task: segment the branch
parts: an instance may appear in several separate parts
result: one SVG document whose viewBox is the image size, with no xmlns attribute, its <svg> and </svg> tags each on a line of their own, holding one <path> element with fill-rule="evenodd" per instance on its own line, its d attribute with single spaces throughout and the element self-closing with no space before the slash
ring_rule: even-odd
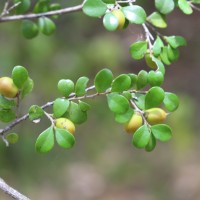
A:
<svg viewBox="0 0 200 200">
<path fill-rule="evenodd" d="M 5 143 L 5 133 L 12 129 L 14 127 L 21 122 L 26 120 L 29 116 L 29 114 L 28 113 L 23 116 L 19 118 L 18 118 L 12 122 L 7 126 L 3 129 L 0 129 L 0 135 Z M 107 91 L 102 93 L 98 93 L 90 94 L 78 97 L 77 97 L 75 93 L 72 93 L 70 96 L 69 94 L 68 100 L 77 100 L 93 98 L 99 96 L 104 96 L 112 92 L 108 89 Z M 53 105 L 54 101 L 50 101 L 52 102 L 48 102 L 42 106 L 40 107 L 43 109 L 45 109 Z M 133 93 L 147 94 L 146 93 L 146 91 L 140 91 L 132 90 L 128 90 L 128 92 Z M 91 86 L 87 88 L 86 91 L 87 92 L 92 90 L 95 89 L 95 86 Z"/>
<path fill-rule="evenodd" d="M 61 14 L 76 12 L 81 10 L 83 6 L 83 4 L 82 4 L 75 6 L 62 9 L 53 11 L 45 12 L 44 13 L 32 14 L 34 13 L 22 15 L 5 16 L 0 16 L 0 23 L 4 22 L 13 21 L 21 20 L 25 19 L 29 19 L 38 18 L 44 16 L 63 15 Z"/>
<path fill-rule="evenodd" d="M 19 192 L 10 186 L 1 178 L 0 179 L 0 189 L 2 190 L 7 194 L 14 199 L 19 200 L 30 200 L 30 199 Z"/>
</svg>

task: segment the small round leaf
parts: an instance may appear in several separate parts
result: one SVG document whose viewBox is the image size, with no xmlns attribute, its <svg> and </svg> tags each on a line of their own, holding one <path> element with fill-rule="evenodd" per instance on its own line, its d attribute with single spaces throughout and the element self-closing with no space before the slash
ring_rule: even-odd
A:
<svg viewBox="0 0 200 200">
<path fill-rule="evenodd" d="M 69 100 L 67 99 L 58 98 L 54 101 L 53 108 L 53 113 L 55 118 L 58 118 L 62 116 L 67 110 L 70 104 Z"/>
<path fill-rule="evenodd" d="M 26 70 L 27 69 L 21 66 L 15 66 L 12 71 L 12 78 L 14 83 L 17 87 L 21 89 L 24 85 L 28 78 L 28 71 Z"/>
<path fill-rule="evenodd" d="M 145 109 L 147 109 L 157 107 L 163 102 L 165 95 L 165 93 L 163 89 L 159 87 L 155 86 L 156 87 L 152 87 L 147 93 L 145 97 Z"/>
<path fill-rule="evenodd" d="M 87 85 L 89 80 L 90 79 L 84 76 L 82 77 L 80 77 L 77 81 L 75 86 L 75 90 L 76 96 L 84 96 L 86 92 Z"/>
<path fill-rule="evenodd" d="M 14 144 L 18 142 L 19 138 L 19 135 L 15 133 L 10 133 L 6 135 L 6 139 L 10 144 Z"/>
<path fill-rule="evenodd" d="M 126 90 L 130 89 L 131 85 L 131 79 L 128 75 L 124 74 L 122 74 L 120 75 L 114 79 L 112 83 L 112 87 L 111 91 L 114 92 L 122 92 Z"/>
<path fill-rule="evenodd" d="M 39 30 L 37 24 L 30 20 L 23 20 L 21 26 L 22 33 L 25 38 L 30 39 L 31 39 L 37 36 L 39 32 Z"/>
<path fill-rule="evenodd" d="M 97 73 L 94 80 L 94 84 L 97 91 L 99 93 L 103 92 L 108 89 L 111 85 L 113 79 L 113 75 L 111 71 L 111 70 L 104 68 L 106 69 L 103 69 Z"/>
<path fill-rule="evenodd" d="M 179 104 L 179 100 L 178 96 L 173 93 L 167 92 L 165 92 L 165 97 L 163 102 L 165 106 L 165 107 L 169 112 L 173 112 L 174 111 L 178 108 Z"/>
<path fill-rule="evenodd" d="M 75 139 L 73 135 L 68 131 L 64 129 L 56 128 L 55 129 L 55 134 L 56 140 L 59 146 L 66 149 L 69 149 L 73 147 L 75 143 Z"/>
<path fill-rule="evenodd" d="M 135 147 L 140 148 L 145 148 L 145 146 L 149 143 L 151 135 L 151 134 L 148 127 L 146 126 L 148 125 L 144 125 L 142 126 L 138 129 L 136 131 L 133 135 L 132 143 Z"/>
<path fill-rule="evenodd" d="M 57 87 L 59 91 L 63 96 L 68 97 L 74 90 L 74 84 L 72 80 L 68 79 L 63 79 L 59 80 Z"/>
<path fill-rule="evenodd" d="M 156 139 L 157 139 L 163 142 L 170 140 L 172 136 L 172 132 L 169 126 L 165 124 L 157 124 L 159 125 L 155 125 L 151 127 L 151 130 Z"/>
<path fill-rule="evenodd" d="M 44 114 L 44 110 L 40 107 L 36 105 L 32 105 L 29 109 L 29 119 L 32 121 L 38 119 L 40 119 Z"/>
<path fill-rule="evenodd" d="M 35 146 L 37 152 L 42 153 L 46 153 L 48 152 L 53 148 L 54 144 L 54 131 L 52 126 L 48 128 L 39 135 L 36 141 Z"/>
<path fill-rule="evenodd" d="M 128 100 L 123 96 L 119 94 L 116 93 L 112 93 L 107 95 L 108 106 L 111 111 L 117 114 L 123 114 L 127 112 L 130 106 Z"/>
</svg>

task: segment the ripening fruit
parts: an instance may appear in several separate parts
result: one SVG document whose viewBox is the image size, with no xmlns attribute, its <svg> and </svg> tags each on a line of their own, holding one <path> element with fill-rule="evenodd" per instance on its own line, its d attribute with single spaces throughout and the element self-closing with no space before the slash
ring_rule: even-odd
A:
<svg viewBox="0 0 200 200">
<path fill-rule="evenodd" d="M 159 108 L 152 108 L 147 110 L 146 109 L 144 116 L 145 114 L 145 117 L 147 121 L 150 125 L 158 124 L 164 122 L 165 118 L 166 120 L 167 114 L 163 109 Z"/>
<path fill-rule="evenodd" d="M 112 13 L 118 20 L 118 25 L 117 30 L 119 30 L 123 28 L 125 24 L 125 17 L 123 13 L 120 9 L 116 9 L 112 11 Z"/>
<path fill-rule="evenodd" d="M 9 77 L 3 77 L 1 78 L 0 79 L 0 94 L 1 94 L 6 97 L 8 98 L 12 98 L 16 97 L 19 91 L 15 84 L 13 83 L 13 79 Z"/>
<path fill-rule="evenodd" d="M 141 114 L 137 112 L 135 112 L 129 122 L 126 123 L 125 126 L 124 126 L 127 133 L 133 133 L 143 124 L 143 120 Z"/>
<path fill-rule="evenodd" d="M 64 129 L 68 131 L 73 134 L 75 131 L 75 126 L 73 122 L 66 118 L 58 118 L 57 120 L 56 118 L 55 125 L 58 129 L 59 128 Z"/>
</svg>

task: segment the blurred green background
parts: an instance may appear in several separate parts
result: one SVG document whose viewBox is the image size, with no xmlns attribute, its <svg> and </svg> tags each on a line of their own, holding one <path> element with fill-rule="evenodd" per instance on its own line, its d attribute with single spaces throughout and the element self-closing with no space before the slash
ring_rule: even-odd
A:
<svg viewBox="0 0 200 200">
<path fill-rule="evenodd" d="M 20 133 L 20 142 L 7 148 L 4 143 L 0 140 L 0 176 L 17 189 L 32 199 L 43 200 L 148 200 L 195 200 L 200 199 L 200 162 L 199 153 L 200 149 L 199 124 L 200 101 L 199 78 L 200 71 L 199 62 L 200 43 L 199 34 L 200 30 L 199 21 L 199 13 L 195 12 L 192 16 L 186 16 L 179 11 L 174 11 L 168 18 L 169 25 L 167 30 L 161 30 L 162 34 L 171 35 L 175 34 L 184 36 L 188 42 L 188 46 L 181 49 L 180 60 L 168 68 L 164 85 L 165 90 L 177 93 L 180 97 L 181 102 L 178 110 L 168 118 L 168 122 L 172 126 L 174 135 L 172 140 L 166 143 L 159 143 L 154 151 L 150 153 L 134 148 L 131 144 L 131 137 L 124 132 L 123 127 L 115 122 L 112 113 L 108 110 L 106 102 L 103 97 L 90 101 L 92 108 L 89 114 L 87 123 L 76 127 L 76 146 L 70 150 L 63 150 L 57 147 L 47 154 L 42 155 L 35 152 L 34 143 L 39 133 L 43 131 L 50 124 L 44 118 L 40 124 L 34 124 L 27 121 L 15 127 L 14 131 Z M 22 101 L 21 114 L 26 113 L 30 105 L 35 104 L 41 105 L 56 98 L 59 94 L 56 88 L 58 80 L 62 78 L 68 78 L 75 81 L 81 76 L 88 76 L 92 80 L 97 72 L 104 67 L 108 67 L 117 75 L 121 73 L 131 72 L 136 73 L 142 69 L 148 69 L 143 61 L 135 61 L 131 59 L 128 50 L 129 45 L 135 41 L 144 38 L 144 33 L 140 26 L 130 25 L 126 30 L 109 33 L 103 28 L 102 19 L 89 18 L 81 13 L 65 14 L 56 20 L 57 30 L 53 36 L 47 37 L 42 35 L 32 40 L 26 40 L 22 35 L 20 29 L 20 22 L 0 23 L 0 76 L 10 76 L 13 67 L 17 65 L 25 66 L 29 71 L 31 76 L 35 82 L 34 92 Z M 147 10 L 148 15 L 154 9 L 153 2 L 140 1 Z M 78 5 L 82 0 L 64 1 L 51 1 L 60 2 L 64 6 Z M 0 190 L 0 200 L 6 200 L 10 199 Z M 1 129 L 6 124 L 0 124 Z"/>
</svg>

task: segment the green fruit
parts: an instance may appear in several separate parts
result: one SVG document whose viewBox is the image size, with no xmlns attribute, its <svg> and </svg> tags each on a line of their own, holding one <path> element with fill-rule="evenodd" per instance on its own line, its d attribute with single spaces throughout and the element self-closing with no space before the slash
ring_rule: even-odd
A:
<svg viewBox="0 0 200 200">
<path fill-rule="evenodd" d="M 159 108 L 152 108 L 147 110 L 146 109 L 144 116 L 145 114 L 145 117 L 147 121 L 150 125 L 158 124 L 164 122 L 165 118 L 166 120 L 167 114 L 163 109 Z"/>
<path fill-rule="evenodd" d="M 59 128 L 64 129 L 68 131 L 73 134 L 75 131 L 75 126 L 73 122 L 66 118 L 58 118 L 57 120 L 56 118 L 55 125 L 58 129 Z"/>
<path fill-rule="evenodd" d="M 13 79 L 12 79 L 9 77 L 4 77 L 0 78 L 0 94 L 1 94 L 6 97 L 8 98 L 12 98 L 16 97 L 19 91 L 15 84 L 13 83 Z"/>
<path fill-rule="evenodd" d="M 120 9 L 116 9 L 112 11 L 112 13 L 118 20 L 118 25 L 117 30 L 119 30 L 123 28 L 125 24 L 125 17 L 123 13 Z"/>
<path fill-rule="evenodd" d="M 106 29 L 106 30 L 110 31 L 114 31 L 117 30 L 117 29 L 119 25 L 119 23 L 117 17 L 115 17 L 115 15 L 110 12 L 106 14 L 105 14 L 103 18 L 103 24 Z"/>
<path fill-rule="evenodd" d="M 142 127 L 143 121 L 141 114 L 137 112 L 135 112 L 132 116 L 132 118 L 128 121 L 130 122 L 127 122 L 124 126 L 127 133 L 134 133 L 141 125 Z"/>
</svg>

